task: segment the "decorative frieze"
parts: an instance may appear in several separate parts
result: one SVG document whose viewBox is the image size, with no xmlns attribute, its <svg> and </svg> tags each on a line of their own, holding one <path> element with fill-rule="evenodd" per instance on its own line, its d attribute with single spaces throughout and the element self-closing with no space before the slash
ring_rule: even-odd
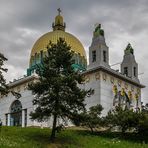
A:
<svg viewBox="0 0 148 148">
<path fill-rule="evenodd" d="M 103 80 L 106 81 L 107 80 L 107 76 L 104 72 L 103 74 Z"/>
<path fill-rule="evenodd" d="M 113 91 L 114 95 L 117 95 L 118 90 L 116 85 L 113 86 Z"/>
<path fill-rule="evenodd" d="M 128 89 L 128 85 L 129 84 L 125 83 L 124 86 L 127 91 Z"/>
<path fill-rule="evenodd" d="M 128 95 L 129 99 L 132 99 L 133 95 L 132 97 L 132 92 L 130 91 L 128 91 Z"/>
<path fill-rule="evenodd" d="M 95 79 L 98 80 L 100 80 L 100 73 L 98 71 L 95 75 Z"/>
</svg>

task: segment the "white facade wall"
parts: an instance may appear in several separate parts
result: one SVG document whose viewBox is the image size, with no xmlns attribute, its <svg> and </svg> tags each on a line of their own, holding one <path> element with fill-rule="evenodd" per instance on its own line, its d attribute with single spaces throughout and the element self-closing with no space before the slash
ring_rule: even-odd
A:
<svg viewBox="0 0 148 148">
<path fill-rule="evenodd" d="M 89 90 L 90 88 L 94 90 L 94 94 L 92 95 L 90 96 L 92 97 L 87 97 L 86 100 L 85 99 L 87 105 L 86 106 L 87 110 L 88 109 L 92 106 L 99 104 L 100 104 L 100 74 L 98 73 L 91 73 L 93 74 L 89 74 L 85 76 L 86 82 L 85 80 L 84 89 Z"/>
<path fill-rule="evenodd" d="M 39 122 L 35 120 L 34 121 L 30 119 L 30 114 L 35 108 L 32 103 L 34 96 L 33 96 L 31 91 L 30 91 L 25 88 L 26 84 L 21 84 L 23 85 L 19 85 L 14 88 L 13 87 L 13 91 L 18 92 L 22 95 L 21 96 L 18 100 L 21 102 L 22 106 L 22 127 L 25 127 L 25 113 L 24 110 L 27 110 L 27 124 L 26 126 L 38 126 L 42 128 L 43 127 L 52 127 L 52 117 L 48 120 L 44 122 Z M 7 96 L 4 96 L 0 98 L 0 118 L 2 122 L 3 125 L 6 125 L 6 121 L 7 119 L 7 126 L 11 126 L 10 121 L 11 123 L 10 117 L 11 119 L 11 113 L 10 111 L 12 103 L 17 100 L 10 92 Z M 62 122 L 63 121 L 59 119 L 57 124 L 61 124 Z M 72 125 L 69 121 L 68 125 Z M 7 114 L 7 118 L 6 119 L 6 114 Z"/>
<path fill-rule="evenodd" d="M 102 72 L 100 72 L 100 86 L 101 84 L 100 93 L 101 99 L 100 104 L 103 106 L 104 110 L 103 109 L 102 114 L 103 116 L 107 114 L 109 110 L 113 107 L 113 99 L 114 97 L 112 89 L 113 86 L 112 85 L 107 74 Z"/>
<path fill-rule="evenodd" d="M 136 100 L 135 95 L 138 94 L 138 107 L 141 108 L 141 88 L 138 87 L 116 77 L 104 72 L 100 71 L 98 72 L 93 72 L 85 76 L 86 81 L 85 85 L 85 89 L 90 89 L 90 88 L 94 89 L 94 95 L 88 98 L 86 98 L 87 108 L 88 108 L 95 105 L 100 104 L 103 106 L 104 110 L 102 111 L 102 115 L 105 116 L 108 112 L 110 110 L 113 108 L 114 108 L 113 103 L 114 97 L 113 86 L 116 85 L 119 92 L 120 90 L 121 92 L 122 87 L 125 91 L 127 95 L 129 91 L 132 93 L 132 104 L 134 110 L 136 107 Z M 96 78 L 97 74 L 99 76 Z"/>
<path fill-rule="evenodd" d="M 113 105 L 114 95 L 113 90 L 113 86 L 116 85 L 119 92 L 123 87 L 127 95 L 130 90 L 132 93 L 132 105 L 134 109 L 136 106 L 136 102 L 135 95 L 138 94 L 138 105 L 140 109 L 141 107 L 141 88 L 140 88 L 122 80 L 116 77 L 105 72 L 101 71 L 97 70 L 99 71 L 92 72 L 85 75 L 85 83 L 79 87 L 86 89 L 86 90 L 90 89 L 90 88 L 94 90 L 94 94 L 90 97 L 87 97 L 85 101 L 87 109 L 95 105 L 100 104 L 102 105 L 104 109 L 102 113 L 104 117 L 110 109 L 111 110 L 114 106 Z M 31 92 L 24 87 L 26 84 L 24 83 L 20 85 L 19 85 L 14 88 L 13 87 L 13 91 L 20 92 L 21 96 L 19 99 L 22 105 L 22 125 L 24 128 L 24 120 L 23 122 L 24 114 L 23 110 L 27 109 L 27 126 L 34 126 L 47 127 L 51 127 L 52 125 L 52 121 L 51 117 L 47 122 L 42 122 L 32 121 L 30 118 L 30 112 L 34 110 L 34 106 L 32 104 L 33 97 L 34 97 Z M 9 127 L 10 123 L 10 108 L 12 104 L 16 99 L 10 92 L 7 96 L 0 98 L 0 118 L 2 121 L 3 125 L 6 125 L 6 113 L 7 115 L 7 124 Z M 61 122 L 63 121 L 59 121 L 59 125 Z"/>
<path fill-rule="evenodd" d="M 30 120 L 30 116 L 29 115 L 32 110 L 33 112 L 32 99 L 33 101 L 33 96 L 30 90 L 29 92 L 27 89 L 23 89 L 23 86 L 19 86 L 20 91 L 18 92 L 22 95 L 21 96 L 18 100 L 21 102 L 22 106 L 22 110 L 27 109 L 27 126 L 33 126 L 34 124 L 34 122 Z M 17 100 L 10 92 L 8 95 L 1 98 L 0 99 L 0 118 L 2 121 L 3 125 L 6 125 L 6 114 L 10 115 L 8 114 L 10 114 L 10 110 L 12 103 L 16 100 Z M 12 90 L 16 91 L 17 87 Z M 9 122 L 8 125 L 10 124 Z"/>
</svg>

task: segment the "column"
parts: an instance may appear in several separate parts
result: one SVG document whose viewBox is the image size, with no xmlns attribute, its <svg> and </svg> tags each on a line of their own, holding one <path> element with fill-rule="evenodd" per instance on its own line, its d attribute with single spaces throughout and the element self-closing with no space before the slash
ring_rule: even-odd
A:
<svg viewBox="0 0 148 148">
<path fill-rule="evenodd" d="M 8 113 L 7 120 L 7 126 L 10 126 L 10 113 Z"/>
<path fill-rule="evenodd" d="M 25 110 L 22 110 L 22 127 L 25 127 Z"/>
</svg>

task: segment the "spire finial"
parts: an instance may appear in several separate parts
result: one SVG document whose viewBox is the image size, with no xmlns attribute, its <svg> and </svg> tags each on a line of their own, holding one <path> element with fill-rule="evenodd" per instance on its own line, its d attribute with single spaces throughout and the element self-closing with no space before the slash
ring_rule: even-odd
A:
<svg viewBox="0 0 148 148">
<path fill-rule="evenodd" d="M 61 12 L 62 12 L 60 8 L 57 9 L 59 16 Z"/>
</svg>

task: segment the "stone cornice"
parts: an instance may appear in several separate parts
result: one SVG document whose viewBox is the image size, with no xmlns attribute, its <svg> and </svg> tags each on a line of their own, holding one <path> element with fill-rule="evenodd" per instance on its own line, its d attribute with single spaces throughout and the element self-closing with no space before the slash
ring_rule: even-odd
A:
<svg viewBox="0 0 148 148">
<path fill-rule="evenodd" d="M 38 77 L 34 75 L 30 75 L 32 76 L 26 76 L 22 78 L 12 81 L 14 82 L 9 82 L 8 85 L 9 88 L 12 88 L 25 83 L 32 81 L 35 79 L 38 79 Z"/>
<path fill-rule="evenodd" d="M 97 71 L 102 71 L 114 76 L 127 82 L 132 84 L 141 88 L 145 88 L 145 86 L 138 82 L 134 80 L 133 80 L 130 78 L 112 69 L 101 66 L 87 70 L 81 73 L 84 75 Z"/>
</svg>

